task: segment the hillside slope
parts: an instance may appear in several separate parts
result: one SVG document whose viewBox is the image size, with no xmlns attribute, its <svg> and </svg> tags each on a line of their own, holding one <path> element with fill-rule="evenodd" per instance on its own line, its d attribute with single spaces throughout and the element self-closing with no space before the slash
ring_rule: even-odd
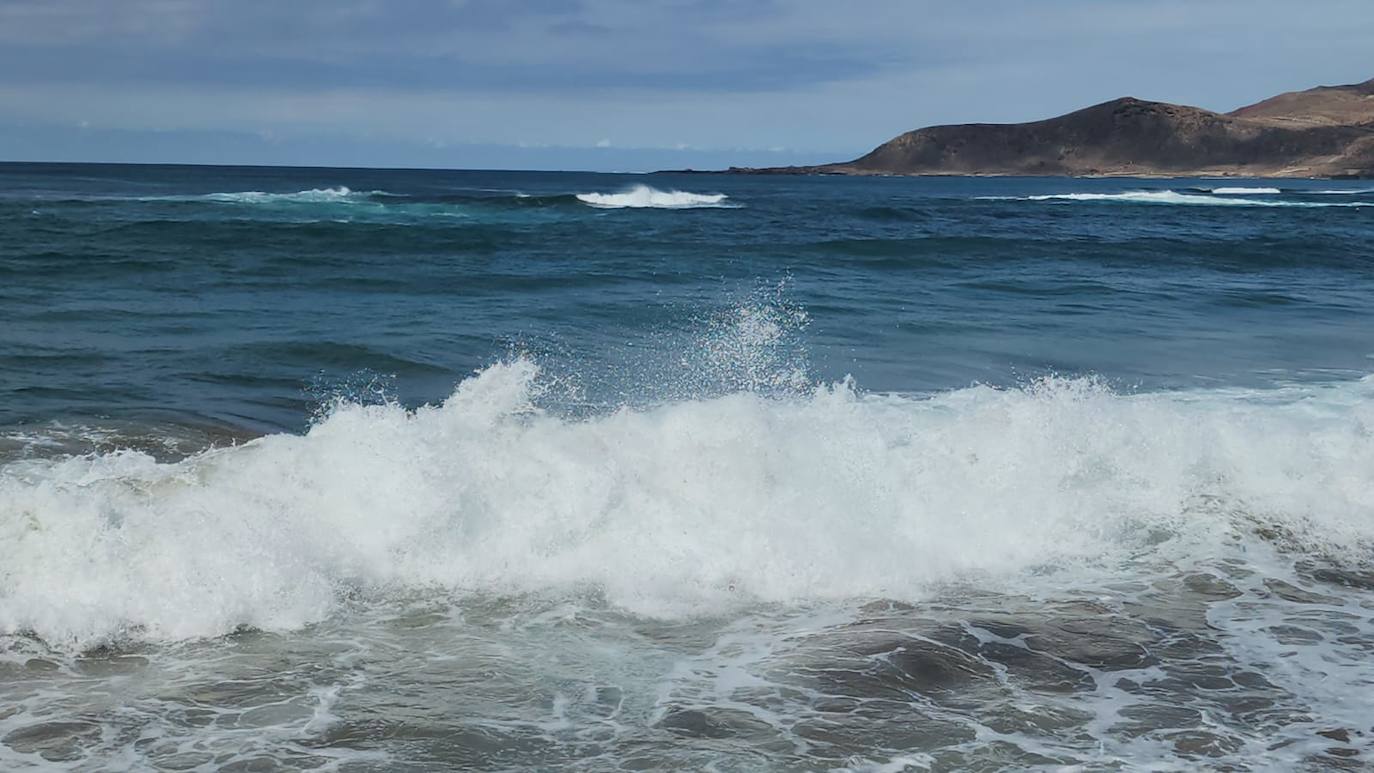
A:
<svg viewBox="0 0 1374 773">
<path fill-rule="evenodd" d="M 1374 82 L 1285 93 L 1227 114 L 1191 107 L 1124 97 L 1046 120 L 1014 124 L 971 124 L 934 126 L 903 133 L 854 161 L 808 167 L 731 170 L 736 172 L 883 175 L 1073 175 L 1317 177 L 1374 177 Z"/>
</svg>

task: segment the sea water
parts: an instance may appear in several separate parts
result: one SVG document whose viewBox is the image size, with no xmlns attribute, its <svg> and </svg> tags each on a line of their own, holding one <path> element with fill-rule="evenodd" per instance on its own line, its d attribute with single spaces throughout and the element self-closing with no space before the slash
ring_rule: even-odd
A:
<svg viewBox="0 0 1374 773">
<path fill-rule="evenodd" d="M 1374 753 L 1374 263 L 1374 188 L 1335 181 L 816 178 L 0 164 L 0 768 L 227 770 L 639 770 L 1360 769 Z"/>
</svg>

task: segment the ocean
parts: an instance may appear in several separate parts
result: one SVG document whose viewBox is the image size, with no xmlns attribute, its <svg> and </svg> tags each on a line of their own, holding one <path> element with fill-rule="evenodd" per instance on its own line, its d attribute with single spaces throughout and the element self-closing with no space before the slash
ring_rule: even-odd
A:
<svg viewBox="0 0 1374 773">
<path fill-rule="evenodd" d="M 1365 770 L 1374 751 L 1374 187 L 1368 181 L 814 177 L 158 166 L 0 164 L 0 769 L 191 771 L 666 770 Z"/>
</svg>

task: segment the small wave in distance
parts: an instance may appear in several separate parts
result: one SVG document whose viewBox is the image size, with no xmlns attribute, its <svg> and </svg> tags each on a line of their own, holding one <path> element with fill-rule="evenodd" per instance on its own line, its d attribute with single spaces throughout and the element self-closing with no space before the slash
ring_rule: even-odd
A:
<svg viewBox="0 0 1374 773">
<path fill-rule="evenodd" d="M 1116 193 L 1095 193 L 1085 192 L 1015 196 L 976 197 L 981 200 L 1052 202 L 1109 202 L 1178 205 L 1277 207 L 1316 208 L 1337 207 L 1361 207 L 1374 206 L 1374 202 L 1317 202 L 1243 198 L 1234 195 L 1241 189 L 1223 189 L 1215 189 L 1212 194 L 1184 193 L 1172 190 L 1132 191 Z M 1212 195 L 1221 192 L 1226 195 Z"/>
<path fill-rule="evenodd" d="M 738 206 L 732 203 L 727 203 L 728 196 L 724 194 L 705 194 L 674 190 L 664 191 L 640 184 L 620 193 L 576 193 L 576 200 L 593 207 L 610 209 L 629 208 L 686 209 L 697 208 L 730 208 Z"/>
<path fill-rule="evenodd" d="M 264 204 L 287 203 L 331 203 L 363 199 L 376 195 L 387 195 L 380 191 L 357 193 L 344 185 L 324 188 L 317 188 L 288 193 L 277 193 L 257 191 L 228 192 L 207 194 L 201 198 L 206 200 L 229 203 Z"/>
<path fill-rule="evenodd" d="M 1220 195 L 1270 194 L 1280 194 L 1284 191 L 1276 187 L 1218 187 L 1210 189 L 1210 193 Z"/>
</svg>

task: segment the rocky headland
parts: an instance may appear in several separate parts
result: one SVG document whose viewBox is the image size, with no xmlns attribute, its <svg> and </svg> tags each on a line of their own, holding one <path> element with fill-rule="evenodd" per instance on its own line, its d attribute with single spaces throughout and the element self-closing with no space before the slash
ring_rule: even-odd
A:
<svg viewBox="0 0 1374 773">
<path fill-rule="evenodd" d="M 853 161 L 802 167 L 732 168 L 731 172 L 765 174 L 918 175 L 1205 176 L 1282 177 L 1374 177 L 1374 79 L 1358 84 L 1322 87 L 1282 94 L 1225 114 L 1201 108 L 1123 97 L 1056 117 L 1027 123 L 939 125 L 905 132 Z"/>
</svg>

